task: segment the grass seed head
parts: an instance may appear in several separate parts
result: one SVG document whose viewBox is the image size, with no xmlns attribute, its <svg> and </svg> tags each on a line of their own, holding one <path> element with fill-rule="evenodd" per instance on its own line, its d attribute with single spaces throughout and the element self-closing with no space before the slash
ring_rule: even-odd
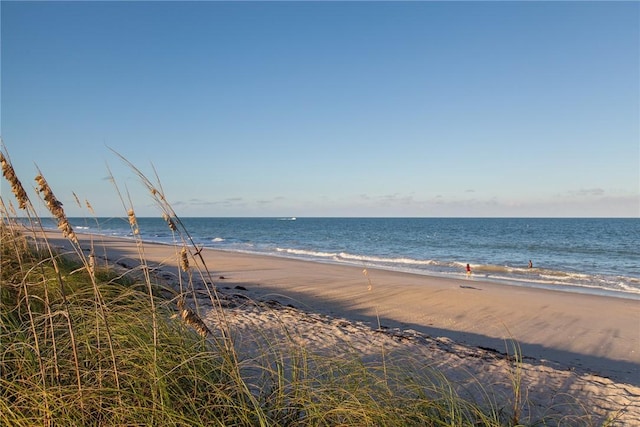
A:
<svg viewBox="0 0 640 427">
<path fill-rule="evenodd" d="M 18 207 L 23 210 L 27 207 L 29 200 L 27 195 L 12 166 L 6 158 L 2 152 L 0 152 L 0 162 L 2 169 L 3 176 L 7 179 L 11 186 L 12 191 L 14 194 L 18 203 Z"/>
<path fill-rule="evenodd" d="M 96 261 L 95 260 L 95 255 L 92 253 L 90 253 L 89 258 L 89 262 L 88 267 L 90 274 L 94 274 L 95 272 Z"/>
<path fill-rule="evenodd" d="M 38 185 L 38 191 L 43 194 L 43 198 L 46 203 L 47 207 L 51 213 L 58 221 L 58 227 L 62 232 L 64 236 L 76 244 L 78 244 L 78 239 L 73 229 L 69 223 L 63 208 L 63 204 L 58 201 L 46 180 L 40 173 L 34 178 Z"/>
<path fill-rule="evenodd" d="M 176 230 L 177 232 L 177 227 L 175 223 L 171 217 L 165 213 L 164 215 L 163 213 L 163 218 L 167 223 L 170 229 L 171 230 L 175 232 Z"/>
<path fill-rule="evenodd" d="M 164 202 L 165 200 L 165 198 L 163 194 L 154 187 L 152 186 L 150 186 L 150 191 L 153 197 L 156 198 L 156 199 Z"/>
<path fill-rule="evenodd" d="M 362 272 L 365 277 L 367 278 L 368 284 L 368 291 L 371 291 L 372 289 L 372 283 L 368 273 L 368 271 L 365 267 Z"/>
<path fill-rule="evenodd" d="M 139 230 L 137 222 L 137 217 L 136 219 L 135 213 L 133 209 L 129 209 L 127 215 L 128 213 L 128 217 L 131 228 L 134 235 L 138 235 L 139 234 Z"/>
<path fill-rule="evenodd" d="M 181 297 L 177 304 L 180 311 L 180 315 L 184 322 L 188 325 L 195 329 L 198 334 L 204 337 L 211 333 L 207 326 L 200 317 L 191 310 L 185 306 L 184 301 Z"/>
<path fill-rule="evenodd" d="M 181 267 L 183 271 L 187 272 L 189 269 L 188 250 L 184 247 L 183 247 L 180 254 L 181 258 Z"/>
</svg>

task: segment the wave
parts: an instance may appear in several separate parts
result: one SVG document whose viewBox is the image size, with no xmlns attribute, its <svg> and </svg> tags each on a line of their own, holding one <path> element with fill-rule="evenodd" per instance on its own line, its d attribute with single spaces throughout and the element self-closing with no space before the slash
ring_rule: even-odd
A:
<svg viewBox="0 0 640 427">
<path fill-rule="evenodd" d="M 381 229 L 381 238 L 374 240 L 367 239 L 338 227 L 340 234 L 328 235 L 325 228 L 314 228 L 313 221 L 298 221 L 299 225 L 293 228 L 273 220 L 292 221 L 292 216 L 252 222 L 230 223 L 233 227 L 228 229 L 216 219 L 211 223 L 193 222 L 199 227 L 194 236 L 196 244 L 232 252 L 243 252 L 310 260 L 318 262 L 342 264 L 458 279 L 464 279 L 466 275 L 465 267 L 469 261 L 473 273 L 472 280 L 487 280 L 523 286 L 535 286 L 581 292 L 597 292 L 601 290 L 615 291 L 619 294 L 640 295 L 640 271 L 632 257 L 625 256 L 636 247 L 633 238 L 623 251 L 615 251 L 620 246 L 610 245 L 606 253 L 616 256 L 596 258 L 592 265 L 585 262 L 584 257 L 565 256 L 567 250 L 558 239 L 540 246 L 532 246 L 525 241 L 502 249 L 501 241 L 491 241 L 491 245 L 485 250 L 483 234 L 473 241 L 475 246 L 443 245 L 438 244 L 447 234 L 424 244 L 425 234 L 419 244 L 402 234 L 397 238 L 396 234 Z M 74 220 L 77 231 L 114 236 L 129 239 L 134 238 L 126 219 L 106 220 L 97 225 L 88 224 L 82 219 Z M 172 243 L 174 238 L 166 229 L 166 223 L 160 219 L 142 219 L 141 236 L 147 242 Z M 528 258 L 534 258 L 540 267 L 530 269 L 526 263 Z M 44 227 L 55 229 L 57 225 L 53 220 L 42 220 Z M 559 245 L 557 250 L 546 250 L 549 244 Z M 514 259 L 526 260 L 520 264 L 510 262 Z M 344 225 L 352 225 L 353 219 Z"/>
<path fill-rule="evenodd" d="M 355 255 L 343 252 L 339 253 L 339 258 L 346 260 L 354 261 L 378 263 L 390 264 L 411 265 L 423 266 L 426 265 L 448 265 L 452 263 L 444 263 L 433 260 L 421 260 L 409 258 L 402 257 L 398 258 L 388 258 L 373 256 L 359 255 Z"/>
<path fill-rule="evenodd" d="M 392 265 L 396 264 L 421 266 L 422 265 L 452 265 L 452 263 L 443 263 L 433 260 L 421 260 L 401 257 L 399 258 L 389 258 L 367 255 L 360 255 L 343 252 L 326 252 L 300 249 L 284 248 L 276 248 L 276 252 L 307 257 L 318 258 L 329 258 L 338 261 L 344 261 L 362 263 L 376 263 Z"/>
<path fill-rule="evenodd" d="M 277 252 L 289 254 L 294 255 L 309 257 L 330 258 L 334 258 L 338 255 L 336 253 L 324 252 L 304 250 L 300 249 L 296 249 L 276 248 Z"/>
<path fill-rule="evenodd" d="M 591 275 L 585 273 L 539 268 L 484 264 L 471 264 L 473 278 L 524 285 L 532 285 L 543 286 L 552 289 L 585 289 L 611 291 L 640 295 L 640 279 L 622 276 Z M 277 253 L 292 257 L 356 265 L 364 265 L 370 268 L 378 268 L 427 275 L 460 278 L 466 275 L 466 262 L 425 259 L 416 259 L 404 257 L 389 257 L 353 254 L 345 252 L 328 252 L 289 248 L 276 248 Z"/>
</svg>

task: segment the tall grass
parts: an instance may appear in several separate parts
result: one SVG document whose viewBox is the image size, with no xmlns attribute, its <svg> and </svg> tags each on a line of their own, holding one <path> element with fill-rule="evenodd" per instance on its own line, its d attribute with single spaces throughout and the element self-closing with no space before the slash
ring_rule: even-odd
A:
<svg viewBox="0 0 640 427">
<path fill-rule="evenodd" d="M 31 201 L 4 152 L 0 152 L 3 174 L 16 198 L 18 209 L 0 198 L 0 425 L 14 426 L 53 425 L 259 426 L 471 426 L 501 426 L 518 424 L 517 406 L 508 411 L 513 401 L 489 405 L 463 399 L 443 375 L 417 360 L 394 364 L 382 357 L 383 364 L 365 364 L 356 357 L 320 356 L 290 342 L 267 345 L 258 358 L 240 353 L 216 288 L 210 284 L 198 289 L 195 283 L 214 283 L 207 265 L 189 233 L 167 201 L 159 181 L 155 184 L 126 160 L 122 159 L 136 172 L 158 206 L 176 243 L 177 283 L 167 284 L 154 275 L 146 260 L 144 242 L 140 239 L 133 201 L 113 181 L 136 240 L 139 259 L 136 267 L 123 271 L 100 257 L 92 239 L 89 247 L 83 247 L 67 219 L 63 208 L 40 171 L 37 176 L 38 197 L 57 221 L 59 230 L 71 242 L 72 252 L 58 253 L 48 241 Z M 202 320 L 203 308 L 197 304 L 203 290 L 218 319 L 214 331 Z M 16 221 L 18 215 L 27 219 L 27 227 Z"/>
</svg>

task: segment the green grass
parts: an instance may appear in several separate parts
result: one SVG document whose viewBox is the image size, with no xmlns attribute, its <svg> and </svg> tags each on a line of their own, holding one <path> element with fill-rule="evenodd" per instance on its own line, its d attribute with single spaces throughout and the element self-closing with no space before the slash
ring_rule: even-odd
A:
<svg viewBox="0 0 640 427">
<path fill-rule="evenodd" d="M 15 426 L 51 425 L 232 426 L 506 426 L 518 424 L 519 393 L 514 393 L 514 401 L 498 402 L 491 396 L 479 403 L 458 396 L 455 385 L 429 366 L 428 361 L 409 359 L 364 364 L 356 355 L 347 358 L 334 355 L 317 355 L 293 344 L 274 343 L 262 348 L 260 357 L 237 353 L 231 328 L 223 323 L 219 330 L 203 332 L 199 309 L 191 305 L 195 278 L 210 282 L 210 273 L 175 211 L 166 203 L 160 184 L 155 185 L 130 164 L 153 195 L 177 243 L 176 262 L 189 274 L 172 290 L 151 275 L 145 259 L 143 242 L 137 241 L 139 266 L 126 273 L 109 265 L 98 266 L 85 249 L 99 253 L 99 248 L 81 248 L 43 177 L 39 191 L 75 250 L 65 256 L 55 252 L 34 220 L 31 232 L 20 232 L 12 219 L 17 216 L 11 204 L 0 203 L 0 425 Z M 17 197 L 22 214 L 38 219 L 35 210 L 6 159 L 2 155 L 3 173 Z M 138 228 L 131 202 L 121 198 L 134 232 Z M 225 318 L 214 288 L 208 290 L 212 306 Z"/>
</svg>

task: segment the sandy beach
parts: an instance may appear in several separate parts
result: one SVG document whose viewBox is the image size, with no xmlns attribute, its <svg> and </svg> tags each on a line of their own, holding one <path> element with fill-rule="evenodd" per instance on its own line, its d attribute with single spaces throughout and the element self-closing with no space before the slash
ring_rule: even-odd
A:
<svg viewBox="0 0 640 427">
<path fill-rule="evenodd" d="M 616 417 L 615 425 L 640 425 L 640 303 L 636 300 L 503 285 L 469 278 L 456 280 L 355 267 L 203 249 L 202 254 L 213 279 L 213 284 L 227 302 L 227 318 L 234 327 L 234 334 L 242 341 L 259 327 L 281 334 L 283 326 L 295 342 L 314 351 L 333 350 L 357 351 L 364 360 L 379 358 L 381 352 L 422 358 L 425 364 L 439 368 L 449 377 L 462 384 L 475 380 L 494 386 L 497 393 L 510 394 L 510 377 L 515 365 L 504 353 L 513 354 L 510 340 L 515 340 L 521 348 L 522 361 L 518 364 L 523 380 L 523 414 L 533 418 L 557 412 L 559 416 L 579 412 L 576 402 L 601 419 L 589 420 L 597 425 L 609 417 Z M 138 249 L 133 241 L 93 235 L 96 257 L 123 268 L 136 268 L 139 264 Z M 177 277 L 177 250 L 172 246 L 144 243 L 144 256 L 160 276 L 170 282 Z M 202 316 L 213 331 L 219 318 L 203 299 L 199 303 Z M 56 233 L 47 233 L 52 245 L 69 250 L 69 244 Z M 90 250 L 89 236 L 79 235 L 84 250 Z"/>
</svg>

